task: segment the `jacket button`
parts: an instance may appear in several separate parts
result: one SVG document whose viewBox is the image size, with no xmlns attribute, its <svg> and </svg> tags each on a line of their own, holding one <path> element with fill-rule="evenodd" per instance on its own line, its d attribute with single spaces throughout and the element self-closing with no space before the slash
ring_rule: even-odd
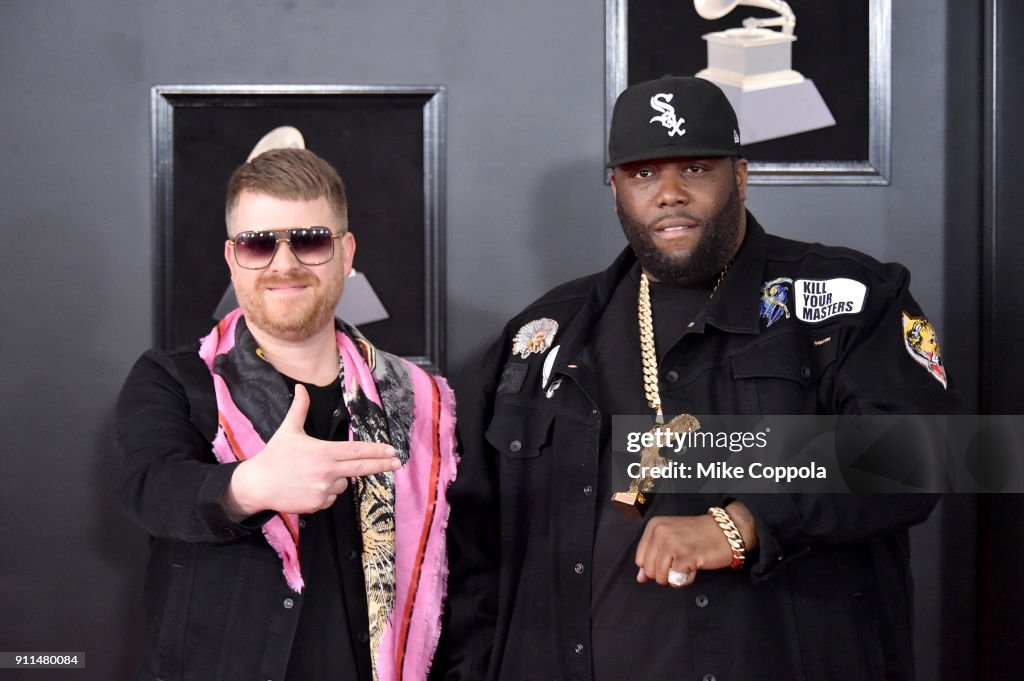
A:
<svg viewBox="0 0 1024 681">
<path fill-rule="evenodd" d="M 585 570 L 584 564 L 580 563 L 576 563 L 574 567 L 574 572 L 578 575 L 583 574 Z"/>
<path fill-rule="evenodd" d="M 300 518 L 299 523 L 298 522 L 300 530 L 301 529 L 305 529 L 306 525 L 306 523 L 305 519 Z"/>
<path fill-rule="evenodd" d="M 345 553 L 347 560 L 356 560 L 359 556 L 359 552 L 354 549 L 350 549 Z"/>
<path fill-rule="evenodd" d="M 283 602 L 283 607 L 286 609 L 292 609 L 294 605 L 294 601 L 290 598 L 286 598 Z"/>
<path fill-rule="evenodd" d="M 665 374 L 665 378 L 668 382 L 673 383 L 677 382 L 679 378 L 679 374 L 674 370 L 670 370 Z"/>
<path fill-rule="evenodd" d="M 809 378 L 811 375 L 811 370 L 808 366 L 804 366 L 800 368 L 800 375 L 804 378 Z"/>
<path fill-rule="evenodd" d="M 695 597 L 695 603 L 698 607 L 703 608 L 707 606 L 709 602 L 708 598 L 705 594 L 701 594 Z"/>
<path fill-rule="evenodd" d="M 365 643 L 369 641 L 370 637 L 368 633 L 366 632 L 360 632 L 357 637 L 359 641 Z"/>
<path fill-rule="evenodd" d="M 514 453 L 518 452 L 522 449 L 522 445 L 521 441 L 517 440 L 513 440 L 509 445 L 509 450 Z"/>
<path fill-rule="evenodd" d="M 586 485 L 583 489 L 583 493 L 588 496 L 592 494 L 593 490 L 592 486 L 590 485 Z"/>
<path fill-rule="evenodd" d="M 582 654 L 584 650 L 584 648 L 583 644 L 579 643 L 577 643 L 574 647 L 574 652 L 578 655 Z"/>
<path fill-rule="evenodd" d="M 341 415 L 341 409 L 339 408 L 337 409 L 335 409 L 332 414 L 333 417 L 337 417 Z"/>
</svg>

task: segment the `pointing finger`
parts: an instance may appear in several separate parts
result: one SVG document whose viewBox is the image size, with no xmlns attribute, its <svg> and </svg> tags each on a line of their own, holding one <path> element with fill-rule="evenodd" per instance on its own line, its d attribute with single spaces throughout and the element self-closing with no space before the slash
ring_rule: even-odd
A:
<svg viewBox="0 0 1024 681">
<path fill-rule="evenodd" d="M 339 462 L 335 470 L 339 476 L 350 477 L 360 477 L 390 471 L 396 470 L 401 467 L 401 462 L 396 458 L 365 458 L 361 459 L 348 460 Z"/>
<path fill-rule="evenodd" d="M 386 459 L 396 457 L 396 452 L 393 446 L 381 443 L 354 441 L 332 442 L 332 453 L 337 461 L 349 461 L 359 459 Z"/>
</svg>

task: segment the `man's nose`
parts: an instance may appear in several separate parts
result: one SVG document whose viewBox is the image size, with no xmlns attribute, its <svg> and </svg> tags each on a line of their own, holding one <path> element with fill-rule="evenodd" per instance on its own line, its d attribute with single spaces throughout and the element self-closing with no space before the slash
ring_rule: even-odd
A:
<svg viewBox="0 0 1024 681">
<path fill-rule="evenodd" d="M 286 240 L 282 240 L 278 242 L 277 247 L 268 268 L 273 270 L 284 271 L 288 271 L 300 268 L 302 264 L 295 255 L 291 247 L 291 242 Z"/>
<path fill-rule="evenodd" d="M 666 206 L 685 205 L 689 204 L 692 198 L 689 185 L 685 177 L 679 173 L 673 172 L 666 172 L 659 177 L 658 198 L 659 206 Z"/>
</svg>

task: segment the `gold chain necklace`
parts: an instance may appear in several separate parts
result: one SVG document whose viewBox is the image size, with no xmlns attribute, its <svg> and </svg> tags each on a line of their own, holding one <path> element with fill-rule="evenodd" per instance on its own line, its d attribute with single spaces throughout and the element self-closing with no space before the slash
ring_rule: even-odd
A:
<svg viewBox="0 0 1024 681">
<path fill-rule="evenodd" d="M 645 271 L 641 271 L 638 300 L 638 314 L 645 397 L 649 405 L 656 413 L 656 424 L 664 424 L 664 419 L 658 383 L 658 361 L 654 342 L 653 317 L 650 294 L 649 281 Z M 731 259 L 722 271 L 708 298 L 709 303 L 717 291 L 732 263 Z"/>
<path fill-rule="evenodd" d="M 655 424 L 651 433 L 669 433 L 693 432 L 701 428 L 699 421 L 690 414 L 680 414 L 665 425 L 658 385 L 658 364 L 654 340 L 653 319 L 648 276 L 642 271 L 640 281 L 638 303 L 638 312 L 645 394 L 648 404 L 656 413 Z M 652 444 L 641 451 L 641 474 L 632 478 L 627 492 L 614 492 L 611 499 L 615 508 L 632 518 L 642 516 L 650 506 L 654 494 L 655 480 L 648 471 L 668 463 L 660 454 L 660 445 Z M 722 271 L 708 298 L 709 303 L 717 291 L 731 264 L 731 260 Z"/>
</svg>

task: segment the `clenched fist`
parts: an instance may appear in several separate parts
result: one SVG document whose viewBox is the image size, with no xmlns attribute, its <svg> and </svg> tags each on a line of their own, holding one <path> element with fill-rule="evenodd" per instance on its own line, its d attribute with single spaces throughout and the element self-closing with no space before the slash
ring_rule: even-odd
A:
<svg viewBox="0 0 1024 681">
<path fill-rule="evenodd" d="M 731 548 L 721 529 L 713 517 L 709 515 L 695 516 L 656 516 L 648 521 L 638 546 L 635 561 L 638 567 L 637 582 L 644 583 L 652 580 L 661 585 L 671 585 L 678 588 L 692 584 L 698 570 L 711 570 L 729 567 L 733 559 Z M 743 538 L 748 555 L 758 545 L 754 518 L 743 502 L 733 501 L 726 509 Z M 686 576 L 683 582 L 669 582 L 669 570 Z"/>
</svg>

